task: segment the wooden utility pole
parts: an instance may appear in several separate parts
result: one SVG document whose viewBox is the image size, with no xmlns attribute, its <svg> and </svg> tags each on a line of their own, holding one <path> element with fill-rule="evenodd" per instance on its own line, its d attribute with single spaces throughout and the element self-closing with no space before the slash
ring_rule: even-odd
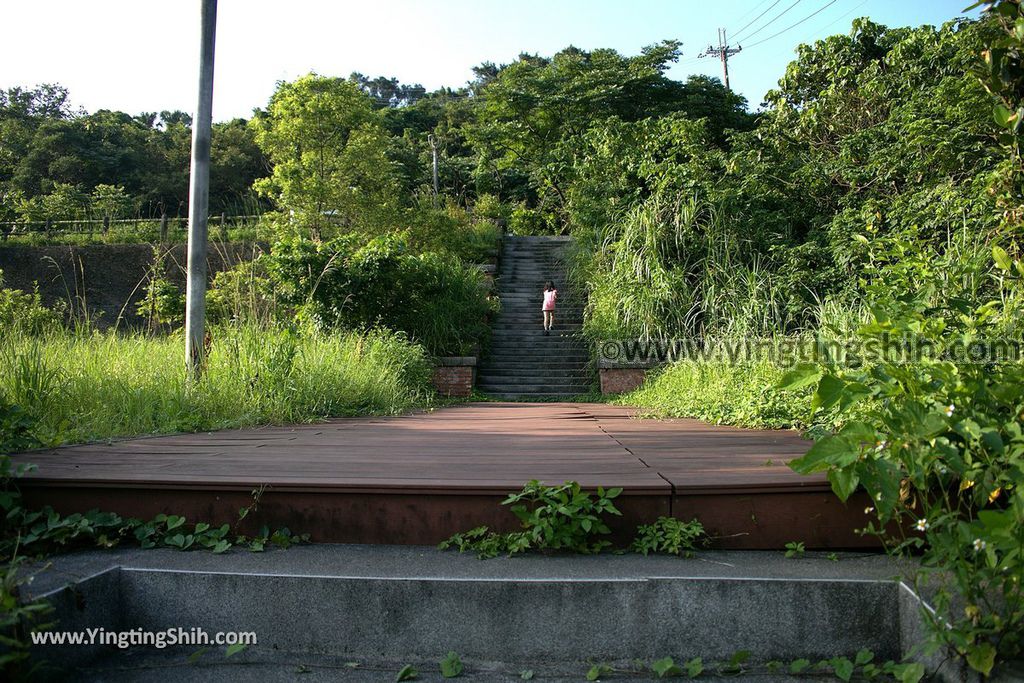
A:
<svg viewBox="0 0 1024 683">
<path fill-rule="evenodd" d="M 205 359 L 204 335 L 208 224 L 209 184 L 215 44 L 217 0 L 201 0 L 201 32 L 198 100 L 192 126 L 192 138 L 189 199 L 185 337 L 186 364 L 189 380 L 195 380 L 200 376 Z"/>
<path fill-rule="evenodd" d="M 727 89 L 731 89 L 730 85 L 728 67 L 728 59 L 730 56 L 740 52 L 743 47 L 730 48 L 727 43 L 726 36 L 726 31 L 723 27 L 718 30 L 719 44 L 717 48 L 711 45 L 697 57 L 718 57 L 721 62 L 723 70 L 723 78 L 724 84 Z"/>
</svg>

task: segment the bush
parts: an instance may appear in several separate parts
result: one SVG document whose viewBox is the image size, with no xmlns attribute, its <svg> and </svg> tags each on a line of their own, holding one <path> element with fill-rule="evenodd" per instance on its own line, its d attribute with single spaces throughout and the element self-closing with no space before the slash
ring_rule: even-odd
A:
<svg viewBox="0 0 1024 683">
<path fill-rule="evenodd" d="M 0 329 L 1 333 L 23 332 L 34 334 L 58 328 L 65 318 L 65 310 L 60 306 L 49 308 L 43 305 L 41 296 L 37 290 L 30 293 L 15 289 L 4 288 L 3 273 L 0 269 Z"/>
<path fill-rule="evenodd" d="M 457 257 L 467 264 L 486 263 L 497 255 L 500 239 L 500 232 L 496 222 L 485 217 L 470 216 L 464 209 L 456 205 L 449 205 L 442 209 L 420 208 L 410 213 L 409 226 L 402 234 L 405 238 L 411 251 L 420 253 L 433 252 L 445 252 Z"/>
<path fill-rule="evenodd" d="M 518 493 L 510 494 L 502 504 L 511 506 L 511 510 L 521 522 L 522 531 L 504 534 L 494 532 L 485 527 L 478 527 L 464 533 L 458 533 L 440 544 L 440 549 L 454 548 L 460 552 L 475 551 L 481 559 L 493 557 L 500 553 L 512 555 L 532 550 L 566 550 L 578 553 L 598 553 L 612 544 L 603 537 L 611 533 L 604 519 L 605 515 L 622 515 L 612 501 L 621 494 L 622 488 L 605 489 L 599 486 L 594 497 L 582 490 L 578 483 L 570 481 L 558 486 L 547 486 L 533 479 Z"/>
<path fill-rule="evenodd" d="M 359 237 L 348 236 L 319 243 L 299 239 L 278 243 L 266 258 L 267 270 L 283 300 L 297 310 L 301 321 L 320 329 L 381 326 L 407 334 L 410 339 L 437 356 L 472 354 L 485 340 L 488 334 L 487 315 L 494 310 L 485 276 L 478 270 L 442 253 L 411 254 L 405 241 L 394 237 L 378 238 L 360 246 Z"/>
<path fill-rule="evenodd" d="M 921 553 L 919 581 L 930 585 L 937 612 L 927 614 L 934 643 L 948 644 L 975 669 L 988 676 L 997 659 L 1011 659 L 1024 653 L 1024 439 L 1024 370 L 1019 359 L 971 358 L 967 349 L 995 349 L 1008 330 L 1018 335 L 1010 340 L 1020 343 L 1019 312 L 1024 290 L 1024 265 L 995 248 L 1001 286 L 998 298 L 985 303 L 960 300 L 939 289 L 936 282 L 946 270 L 940 262 L 928 270 L 915 263 L 913 252 L 902 250 L 903 259 L 872 286 L 873 319 L 858 330 L 866 348 L 890 352 L 840 364 L 805 365 L 786 375 L 782 387 L 816 384 L 811 411 L 835 410 L 846 419 L 842 427 L 818 440 L 806 455 L 790 464 L 799 473 L 826 471 L 834 492 L 844 500 L 862 486 L 873 503 L 864 513 L 877 517 L 879 525 L 870 524 L 868 530 L 880 535 L 894 553 Z M 905 358 L 896 352 L 925 351 Z"/>
</svg>

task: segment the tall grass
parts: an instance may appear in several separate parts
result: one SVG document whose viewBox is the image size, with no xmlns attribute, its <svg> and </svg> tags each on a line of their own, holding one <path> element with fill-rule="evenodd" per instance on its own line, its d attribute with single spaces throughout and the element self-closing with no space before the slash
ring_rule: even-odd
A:
<svg viewBox="0 0 1024 683">
<path fill-rule="evenodd" d="M 0 334 L 0 393 L 9 401 L 22 406 L 38 423 L 39 436 L 47 443 L 79 443 L 114 437 L 282 423 L 309 422 L 333 416 L 396 413 L 430 403 L 429 367 L 422 348 L 391 332 L 298 335 L 288 330 L 246 326 L 215 329 L 206 372 L 198 385 L 186 386 L 183 362 L 183 343 L 180 334 L 156 338 L 139 335 L 79 334 L 61 331 L 35 336 L 15 332 Z"/>
<path fill-rule="evenodd" d="M 587 283 L 589 290 L 587 317 L 583 331 L 591 338 L 632 338 L 647 339 L 680 336 L 732 335 L 771 335 L 793 329 L 798 322 L 786 305 L 790 294 L 779 275 L 768 267 L 761 256 L 745 254 L 750 251 L 729 227 L 727 211 L 692 196 L 669 200 L 659 195 L 628 209 L 617 225 L 579 237 L 582 245 L 572 273 L 575 280 Z"/>
<path fill-rule="evenodd" d="M 619 398 L 619 403 L 639 407 L 656 416 L 693 417 L 714 423 L 763 428 L 803 428 L 810 413 L 810 398 L 808 393 L 784 392 L 774 389 L 787 369 L 769 358 L 757 358 L 742 362 L 686 360 L 668 366 L 650 378 L 644 386 Z"/>
</svg>

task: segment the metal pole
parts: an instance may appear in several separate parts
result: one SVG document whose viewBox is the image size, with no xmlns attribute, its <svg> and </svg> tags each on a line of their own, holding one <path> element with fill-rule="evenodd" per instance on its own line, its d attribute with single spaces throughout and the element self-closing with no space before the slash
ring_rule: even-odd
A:
<svg viewBox="0 0 1024 683">
<path fill-rule="evenodd" d="M 205 356 L 204 335 L 209 188 L 209 179 L 217 0 L 201 0 L 201 35 L 199 81 L 197 108 L 193 119 L 189 197 L 185 340 L 186 367 L 189 379 L 197 379 L 201 374 Z"/>
<path fill-rule="evenodd" d="M 432 162 L 434 202 L 434 207 L 436 208 L 438 201 L 439 190 L 438 167 L 438 153 L 435 136 L 429 134 L 428 141 L 432 149 Z"/>
</svg>

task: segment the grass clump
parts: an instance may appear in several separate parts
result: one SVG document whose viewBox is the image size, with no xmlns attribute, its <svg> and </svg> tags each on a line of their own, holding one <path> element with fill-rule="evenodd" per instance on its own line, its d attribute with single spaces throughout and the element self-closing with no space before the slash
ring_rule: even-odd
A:
<svg viewBox="0 0 1024 683">
<path fill-rule="evenodd" d="M 810 413 L 810 397 L 808 392 L 785 392 L 776 388 L 787 368 L 767 358 L 754 358 L 743 362 L 688 360 L 678 361 L 653 374 L 643 386 L 619 398 L 618 403 L 639 407 L 659 416 L 696 418 L 715 423 L 758 428 L 803 428 Z"/>
<path fill-rule="evenodd" d="M 214 328 L 206 370 L 198 385 L 187 387 L 183 365 L 183 342 L 180 332 L 166 337 L 104 333 L 78 334 L 61 330 L 33 336 L 14 331 L 0 336 L 0 399 L 20 407 L 35 423 L 35 432 L 44 444 L 77 443 L 134 435 L 233 428 L 273 423 L 304 423 L 335 416 L 396 413 L 430 403 L 430 368 L 422 347 L 409 343 L 403 335 L 387 331 L 299 334 L 289 329 L 240 326 Z"/>
</svg>

